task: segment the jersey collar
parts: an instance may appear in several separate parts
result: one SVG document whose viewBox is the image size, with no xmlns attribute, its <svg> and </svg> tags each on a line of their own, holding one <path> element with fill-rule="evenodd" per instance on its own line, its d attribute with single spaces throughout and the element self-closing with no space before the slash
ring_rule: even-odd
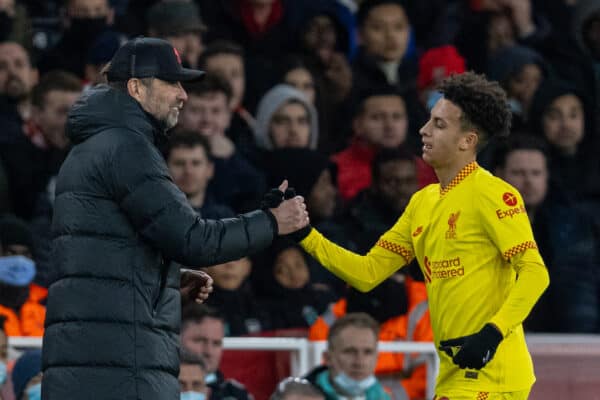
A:
<svg viewBox="0 0 600 400">
<path fill-rule="evenodd" d="M 473 172 L 479 168 L 477 161 L 473 161 L 464 167 L 459 171 L 459 172 L 446 187 L 442 188 L 440 184 L 440 198 L 446 194 L 460 183 Z"/>
</svg>

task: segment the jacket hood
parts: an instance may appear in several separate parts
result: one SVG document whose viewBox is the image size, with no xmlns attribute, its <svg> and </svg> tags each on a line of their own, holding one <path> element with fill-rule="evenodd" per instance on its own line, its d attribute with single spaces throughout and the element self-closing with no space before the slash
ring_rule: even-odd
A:
<svg viewBox="0 0 600 400">
<path fill-rule="evenodd" d="M 157 121 L 144 111 L 138 102 L 127 94 L 106 85 L 99 85 L 86 91 L 82 95 L 75 103 L 69 113 L 67 118 L 66 133 L 73 144 L 80 143 L 93 136 L 108 129 L 120 128 L 137 131 L 147 136 L 149 140 L 154 141 L 154 137 L 160 130 Z"/>
<path fill-rule="evenodd" d="M 600 0 L 579 0 L 574 11 L 572 23 L 573 35 L 575 38 L 580 49 L 584 51 L 584 53 L 588 54 L 589 50 L 585 44 L 583 37 L 583 28 L 587 20 L 595 13 L 600 11 Z"/>
<path fill-rule="evenodd" d="M 308 100 L 302 92 L 289 85 L 283 84 L 279 84 L 268 91 L 262 98 L 258 106 L 257 111 L 256 124 L 254 130 L 254 135 L 257 145 L 261 148 L 269 150 L 273 149 L 273 144 L 269 132 L 270 122 L 275 112 L 283 105 L 291 100 L 298 101 L 308 110 L 310 121 L 310 133 L 309 148 L 314 150 L 317 146 L 318 140 L 318 118 L 316 109 Z"/>
</svg>

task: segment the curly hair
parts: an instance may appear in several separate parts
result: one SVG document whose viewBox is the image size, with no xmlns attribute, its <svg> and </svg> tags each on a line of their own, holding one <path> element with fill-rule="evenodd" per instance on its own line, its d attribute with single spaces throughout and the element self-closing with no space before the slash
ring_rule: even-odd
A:
<svg viewBox="0 0 600 400">
<path fill-rule="evenodd" d="M 482 149 L 491 137 L 505 137 L 509 135 L 510 131 L 512 116 L 505 91 L 501 87 L 498 82 L 487 80 L 484 75 L 478 74 L 470 71 L 465 73 L 450 76 L 440 83 L 437 90 L 443 94 L 445 99 L 450 101 L 462 110 L 461 123 L 464 130 L 474 130 L 479 134 L 478 150 Z"/>
</svg>

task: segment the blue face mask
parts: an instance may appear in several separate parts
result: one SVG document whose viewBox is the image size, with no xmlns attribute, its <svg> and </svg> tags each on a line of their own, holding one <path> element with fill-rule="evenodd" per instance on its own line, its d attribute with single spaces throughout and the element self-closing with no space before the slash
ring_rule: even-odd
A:
<svg viewBox="0 0 600 400">
<path fill-rule="evenodd" d="M 180 395 L 180 400 L 205 400 L 207 396 L 203 393 L 191 391 L 187 391 L 189 392 L 182 392 Z"/>
<path fill-rule="evenodd" d="M 28 400 L 41 400 L 41 383 L 35 384 L 37 385 L 32 386 L 26 390 L 26 392 Z"/>
<path fill-rule="evenodd" d="M 4 362 L 0 362 L 0 386 L 4 384 L 6 380 L 7 376 L 7 368 L 5 363 Z"/>
<path fill-rule="evenodd" d="M 440 92 L 433 90 L 428 93 L 426 101 L 426 106 L 429 111 L 434 107 L 438 100 L 442 98 L 443 94 Z"/>
<path fill-rule="evenodd" d="M 372 375 L 362 380 L 358 381 L 350 377 L 342 372 L 334 377 L 334 383 L 341 389 L 348 394 L 353 396 L 357 396 L 361 395 L 366 392 L 367 389 L 376 383 L 376 378 Z"/>
</svg>

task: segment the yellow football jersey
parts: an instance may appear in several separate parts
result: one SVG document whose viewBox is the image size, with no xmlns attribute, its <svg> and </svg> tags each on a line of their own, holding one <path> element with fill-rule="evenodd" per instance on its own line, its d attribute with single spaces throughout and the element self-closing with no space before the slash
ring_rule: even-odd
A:
<svg viewBox="0 0 600 400">
<path fill-rule="evenodd" d="M 533 365 L 526 346 L 522 326 L 517 318 L 530 312 L 524 304 L 524 310 L 511 309 L 498 315 L 516 281 L 516 271 L 511 267 L 510 260 L 530 248 L 535 255 L 534 261 L 543 266 L 543 262 L 537 251 L 530 224 L 520 194 L 512 186 L 491 174 L 473 162 L 464 167 L 448 186 L 442 190 L 439 184 L 430 185 L 415 194 L 403 214 L 392 228 L 384 234 L 366 256 L 359 256 L 334 245 L 314 230 L 302 242 L 303 247 L 331 271 L 361 290 L 369 290 L 416 256 L 425 277 L 428 292 L 431 320 L 436 348 L 441 341 L 477 333 L 488 321 L 495 323 L 505 336 L 491 362 L 480 370 L 460 370 L 444 352 L 439 352 L 440 366 L 436 391 L 459 387 L 466 390 L 490 392 L 508 392 L 529 389 L 534 382 Z M 528 299 L 529 308 L 537 299 L 538 293 L 534 299 Z"/>
</svg>

